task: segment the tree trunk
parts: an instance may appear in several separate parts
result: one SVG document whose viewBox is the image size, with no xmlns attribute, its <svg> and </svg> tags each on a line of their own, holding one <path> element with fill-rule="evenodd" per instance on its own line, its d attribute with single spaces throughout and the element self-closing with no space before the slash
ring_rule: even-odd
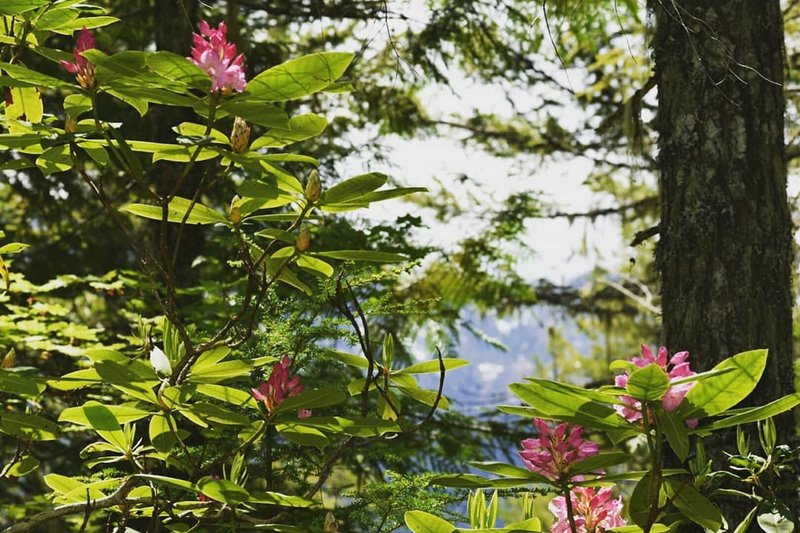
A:
<svg viewBox="0 0 800 533">
<path fill-rule="evenodd" d="M 656 257 L 662 283 L 663 341 L 672 351 L 690 350 L 693 367 L 705 371 L 724 358 L 748 349 L 769 348 L 768 365 L 757 389 L 746 402 L 750 405 L 761 404 L 794 391 L 792 344 L 792 295 L 791 280 L 793 265 L 792 223 L 788 206 L 784 139 L 783 32 L 779 0 L 675 0 L 668 2 L 651 2 L 656 24 L 653 44 L 658 95 L 658 115 L 661 222 Z M 794 436 L 793 418 L 789 415 L 777 419 L 780 442 L 786 442 Z M 732 438 L 722 438 L 731 453 Z"/>
</svg>

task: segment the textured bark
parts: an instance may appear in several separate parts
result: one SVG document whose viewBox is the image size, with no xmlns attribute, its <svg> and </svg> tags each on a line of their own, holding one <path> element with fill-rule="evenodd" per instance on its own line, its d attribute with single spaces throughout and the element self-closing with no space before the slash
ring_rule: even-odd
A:
<svg viewBox="0 0 800 533">
<path fill-rule="evenodd" d="M 791 275 L 793 266 L 792 227 L 787 198 L 784 138 L 783 55 L 783 29 L 779 0 L 677 0 L 652 3 L 656 26 L 653 44 L 659 100 L 658 114 L 661 221 L 660 241 L 656 253 L 662 282 L 663 342 L 672 350 L 690 350 L 692 365 L 702 371 L 726 357 L 748 349 L 769 348 L 768 366 L 759 386 L 747 404 L 761 404 L 794 391 Z M 785 416 L 778 420 L 781 441 L 786 442 L 794 435 L 793 417 Z"/>
</svg>

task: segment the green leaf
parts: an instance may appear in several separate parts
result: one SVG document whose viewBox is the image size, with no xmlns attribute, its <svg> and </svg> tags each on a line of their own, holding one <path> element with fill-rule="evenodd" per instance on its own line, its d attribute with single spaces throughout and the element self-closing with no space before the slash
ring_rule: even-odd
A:
<svg viewBox="0 0 800 533">
<path fill-rule="evenodd" d="M 719 530 L 722 524 L 722 516 L 718 508 L 705 496 L 701 493 L 689 482 L 683 481 L 673 478 L 663 479 L 664 489 L 672 502 L 684 516 L 707 530 L 715 531 Z"/>
<path fill-rule="evenodd" d="M 33 84 L 37 86 L 60 88 L 65 88 L 76 89 L 77 86 L 54 77 L 46 75 L 19 65 L 0 62 L 0 68 L 11 78 Z M 13 0 L 5 0 L 0 3 L 0 14 L 8 1 L 15 1 Z"/>
<path fill-rule="evenodd" d="M 224 407 L 214 404 L 206 402 L 197 402 L 180 409 L 181 414 L 188 412 L 208 423 L 224 425 L 249 425 L 250 421 L 248 417 Z"/>
<path fill-rule="evenodd" d="M 714 376 L 699 382 L 689 391 L 681 405 L 679 412 L 684 419 L 711 416 L 722 412 L 736 405 L 751 393 L 760 379 L 766 365 L 768 352 L 765 348 L 741 353 L 726 359 L 715 366 L 712 370 L 732 369 L 731 371 Z"/>
<path fill-rule="evenodd" d="M 275 425 L 276 430 L 289 441 L 302 446 L 312 446 L 317 448 L 321 451 L 328 445 L 329 441 L 327 437 L 322 432 L 315 428 L 299 422 L 288 422 Z"/>
<path fill-rule="evenodd" d="M 24 455 L 19 461 L 15 462 L 5 475 L 8 477 L 19 478 L 37 469 L 40 463 L 38 459 L 30 455 Z"/>
<path fill-rule="evenodd" d="M 150 420 L 149 427 L 149 434 L 150 442 L 157 451 L 161 453 L 169 453 L 177 443 L 177 439 L 170 428 L 170 422 L 174 425 L 175 423 L 170 414 L 161 412 L 153 415 Z"/>
<path fill-rule="evenodd" d="M 407 261 L 408 257 L 404 255 L 392 253 L 361 250 L 339 250 L 333 251 L 316 252 L 310 255 L 322 256 L 323 257 L 347 261 L 361 261 L 385 263 Z"/>
<path fill-rule="evenodd" d="M 100 437 L 123 452 L 127 451 L 129 448 L 127 440 L 119 422 L 113 412 L 105 406 L 95 401 L 88 401 L 80 408 L 90 427 L 94 429 Z"/>
<path fill-rule="evenodd" d="M 513 383 L 510 388 L 520 399 L 534 408 L 533 416 L 567 421 L 588 428 L 604 430 L 613 429 L 629 429 L 629 424 L 608 404 L 616 400 L 607 394 L 587 390 L 567 384 L 547 380 L 533 379 L 528 383 Z"/>
<path fill-rule="evenodd" d="M 440 373 L 440 364 L 438 360 L 430 360 L 417 363 L 396 371 L 395 374 L 415 374 Z M 454 358 L 444 358 L 442 361 L 446 370 L 448 371 L 462 367 L 470 364 L 469 360 Z"/>
<path fill-rule="evenodd" d="M 283 101 L 301 98 L 324 89 L 337 80 L 346 70 L 353 58 L 353 53 L 327 52 L 308 55 L 293 59 L 264 71 L 248 82 L 246 93 L 256 99 L 271 101 Z"/>
<path fill-rule="evenodd" d="M 34 397 L 44 391 L 45 385 L 38 383 L 31 378 L 13 370 L 0 369 L 0 392 L 21 396 Z"/>
<path fill-rule="evenodd" d="M 50 28 L 50 31 L 64 35 L 70 35 L 75 31 L 83 29 L 92 29 L 106 26 L 117 22 L 121 19 L 111 16 L 89 16 L 75 19 L 60 25 Z"/>
<path fill-rule="evenodd" d="M 662 399 L 669 388 L 670 384 L 669 377 L 658 364 L 654 363 L 637 370 L 631 374 L 628 380 L 626 388 L 629 395 L 636 399 L 644 401 L 653 401 Z"/>
<path fill-rule="evenodd" d="M 196 493 L 200 492 L 199 488 L 194 484 L 186 480 L 164 476 L 145 474 L 134 474 L 135 477 L 152 481 L 161 484 Z"/>
<path fill-rule="evenodd" d="M 273 128 L 266 134 L 254 140 L 250 147 L 251 150 L 256 150 L 263 147 L 275 148 L 282 147 L 320 135 L 327 126 L 327 119 L 323 116 L 311 113 L 295 116 L 288 120 L 288 128 Z"/>
<path fill-rule="evenodd" d="M 228 144 L 229 140 L 225 134 L 216 129 L 212 128 L 208 134 L 205 133 L 207 128 L 205 125 L 188 122 L 182 122 L 172 130 L 181 135 L 189 137 L 204 137 L 209 136 L 219 143 Z"/>
<path fill-rule="evenodd" d="M 231 350 L 229 347 L 223 345 L 202 353 L 197 359 L 192 366 L 192 372 L 206 370 L 211 368 L 224 359 L 230 354 Z"/>
<path fill-rule="evenodd" d="M 648 519 L 651 508 L 651 503 L 654 501 L 656 493 L 660 492 L 660 487 L 654 483 L 649 471 L 639 481 L 635 487 L 629 501 L 628 510 L 631 519 L 637 526 L 644 526 Z M 660 498 L 658 503 L 661 504 Z"/>
<path fill-rule="evenodd" d="M 46 149 L 36 160 L 36 164 L 43 174 L 47 175 L 68 170 L 72 167 L 72 162 L 68 145 L 59 145 Z"/>
<path fill-rule="evenodd" d="M 276 412 L 285 412 L 300 409 L 317 408 L 340 404 L 347 399 L 347 394 L 343 391 L 336 387 L 323 387 L 319 388 L 305 390 L 299 394 L 285 399 L 278 408 Z"/>
<path fill-rule="evenodd" d="M 192 204 L 191 200 L 181 197 L 176 196 L 170 203 L 168 209 L 168 221 L 179 223 L 186 218 L 185 224 L 213 224 L 217 223 L 228 224 L 228 221 L 224 214 L 208 207 L 198 202 Z M 161 206 L 131 203 L 120 208 L 121 211 L 128 212 L 145 218 L 162 221 L 162 210 Z"/>
<path fill-rule="evenodd" d="M 457 533 L 457 528 L 448 522 L 431 514 L 421 511 L 409 511 L 404 514 L 404 519 L 407 527 L 415 533 Z"/>
<path fill-rule="evenodd" d="M 793 393 L 765 405 L 744 410 L 733 415 L 716 421 L 708 425 L 698 428 L 697 432 L 708 431 L 713 431 L 721 429 L 759 421 L 772 417 L 791 409 L 800 403 L 800 393 Z"/>
<path fill-rule="evenodd" d="M 6 94 L 6 99 L 5 114 L 7 118 L 17 120 L 29 122 L 33 124 L 37 124 L 41 122 L 43 117 L 43 104 L 38 89 L 33 87 L 10 87 Z"/>
<path fill-rule="evenodd" d="M 231 387 L 213 384 L 197 384 L 194 389 L 201 394 L 223 402 L 238 406 L 247 406 L 255 408 L 256 406 L 250 393 Z"/>
<path fill-rule="evenodd" d="M 449 410 L 449 402 L 445 396 L 438 396 L 437 391 L 403 386 L 394 387 L 419 402 L 432 407 L 436 404 L 438 409 Z"/>
<path fill-rule="evenodd" d="M 50 0 L 3 0 L 0 4 L 0 16 L 9 16 L 18 15 L 48 4 Z"/>
<path fill-rule="evenodd" d="M 522 478 L 505 478 L 490 479 L 471 474 L 452 474 L 433 477 L 430 482 L 431 485 L 458 488 L 478 489 L 483 488 L 495 488 L 499 489 L 521 487 L 529 487 L 546 488 L 546 485 L 534 483 L 530 477 Z"/>
<path fill-rule="evenodd" d="M 312 274 L 322 278 L 329 278 L 333 276 L 334 270 L 332 266 L 324 261 L 307 255 L 302 255 L 297 258 L 296 263 L 298 267 Z"/>
<path fill-rule="evenodd" d="M 59 437 L 59 429 L 57 424 L 38 415 L 8 411 L 4 411 L 0 413 L 0 431 L 24 440 L 32 440 L 41 441 L 54 440 Z"/>
<path fill-rule="evenodd" d="M 757 516 L 757 523 L 765 533 L 790 533 L 794 531 L 794 526 L 791 519 L 774 510 L 762 513 Z"/>
<path fill-rule="evenodd" d="M 289 118 L 287 114 L 284 110 L 273 105 L 262 102 L 240 101 L 228 101 L 223 103 L 220 108 L 223 113 L 241 117 L 249 123 L 271 128 L 289 129 Z"/>
<path fill-rule="evenodd" d="M 320 205 L 328 205 L 348 202 L 372 192 L 384 185 L 388 180 L 388 176 L 380 173 L 369 173 L 356 176 L 346 180 L 328 189 L 322 196 L 320 200 Z"/>
<path fill-rule="evenodd" d="M 334 350 L 326 350 L 325 354 L 339 361 L 351 366 L 366 369 L 369 367 L 369 363 L 367 359 L 361 355 L 357 355 Z"/>
<path fill-rule="evenodd" d="M 219 383 L 226 380 L 248 376 L 252 369 L 252 364 L 242 360 L 227 361 L 211 366 L 203 366 L 199 368 L 195 365 L 191 371 L 189 381 L 195 383 Z"/>
<path fill-rule="evenodd" d="M 671 448 L 682 464 L 686 459 L 690 450 L 689 435 L 685 422 L 680 416 L 673 412 L 665 412 L 659 412 L 658 417 L 661 422 L 663 431 Z"/>
<path fill-rule="evenodd" d="M 529 478 L 531 482 L 542 483 L 550 483 L 550 479 L 524 468 L 509 464 L 500 462 L 490 461 L 479 462 L 473 461 L 469 465 L 480 470 L 501 476 L 519 479 Z"/>
<path fill-rule="evenodd" d="M 298 496 L 293 496 L 275 492 L 251 492 L 251 496 L 247 502 L 251 504 L 262 504 L 294 508 L 307 508 L 315 505 L 315 501 Z M 276 529 L 275 531 L 280 532 L 285 531 L 284 529 Z M 306 529 L 298 533 L 307 533 Z M 272 530 L 272 523 L 270 527 Z"/>
<path fill-rule="evenodd" d="M 185 57 L 170 52 L 160 51 L 147 55 L 145 61 L 146 65 L 156 73 L 166 79 L 188 87 L 193 87 L 202 90 L 209 90 L 211 83 L 209 75 Z"/>
<path fill-rule="evenodd" d="M 205 495 L 214 500 L 230 505 L 235 505 L 247 501 L 251 495 L 242 487 L 232 481 L 224 479 L 215 479 L 210 477 L 206 477 L 199 480 L 197 484 L 198 489 Z"/>
<path fill-rule="evenodd" d="M 124 424 L 133 422 L 154 414 L 149 411 L 126 405 L 110 405 L 104 407 L 112 413 L 119 424 Z M 58 420 L 60 422 L 70 422 L 81 426 L 92 427 L 86 411 L 84 407 L 89 404 L 96 404 L 96 402 L 87 402 L 84 406 L 67 408 L 60 413 Z"/>
<path fill-rule="evenodd" d="M 593 473 L 616 465 L 625 463 L 631 458 L 627 453 L 620 451 L 612 451 L 599 454 L 573 463 L 570 468 L 570 472 L 576 475 L 578 474 Z"/>
</svg>

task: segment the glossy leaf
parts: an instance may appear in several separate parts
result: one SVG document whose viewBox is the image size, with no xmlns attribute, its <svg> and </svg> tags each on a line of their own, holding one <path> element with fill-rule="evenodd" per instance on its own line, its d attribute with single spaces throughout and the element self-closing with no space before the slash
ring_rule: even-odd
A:
<svg viewBox="0 0 800 533">
<path fill-rule="evenodd" d="M 440 363 L 438 359 L 436 360 L 425 361 L 417 363 L 396 371 L 397 374 L 417 374 L 440 373 Z M 443 358 L 442 360 L 444 367 L 447 371 L 456 369 L 470 364 L 469 360 L 454 358 Z"/>
<path fill-rule="evenodd" d="M 713 370 L 733 369 L 725 373 L 719 374 L 699 382 L 688 392 L 680 409 L 681 414 L 685 419 L 716 415 L 736 405 L 751 393 L 762 376 L 767 360 L 767 350 L 763 349 L 744 352 L 726 359 L 715 366 Z"/>
<path fill-rule="evenodd" d="M 273 128 L 266 134 L 254 140 L 250 147 L 251 150 L 256 150 L 263 147 L 274 148 L 282 147 L 320 135 L 325 129 L 327 125 L 327 119 L 323 116 L 315 114 L 305 114 L 292 117 L 289 119 L 287 128 Z"/>
<path fill-rule="evenodd" d="M 680 416 L 673 412 L 660 412 L 658 415 L 659 420 L 670 447 L 681 462 L 684 462 L 688 455 L 690 449 L 689 436 L 685 421 Z"/>
<path fill-rule="evenodd" d="M 353 58 L 353 53 L 327 52 L 308 55 L 293 59 L 264 71 L 248 82 L 247 93 L 256 99 L 270 101 L 284 101 L 300 98 L 324 89 L 337 80 L 346 70 Z"/>
<path fill-rule="evenodd" d="M 668 375 L 658 365 L 654 363 L 638 369 L 631 374 L 628 380 L 626 388 L 629 395 L 636 399 L 644 401 L 651 401 L 660 400 L 666 393 L 669 388 L 670 384 Z"/>
<path fill-rule="evenodd" d="M 228 225 L 228 221 L 225 215 L 198 202 L 192 204 L 191 200 L 181 197 L 175 197 L 169 204 L 167 221 L 180 223 L 185 219 L 185 224 L 214 224 L 219 223 Z M 161 206 L 133 203 L 124 205 L 120 210 L 146 218 L 161 221 L 163 215 Z"/>
<path fill-rule="evenodd" d="M 716 421 L 700 428 L 696 431 L 711 431 L 755 422 L 772 417 L 791 409 L 800 404 L 800 393 L 794 393 L 771 402 L 762 406 L 746 409 L 731 416 Z"/>
<path fill-rule="evenodd" d="M 389 180 L 387 175 L 379 173 L 368 173 L 348 179 L 332 187 L 324 192 L 320 200 L 320 205 L 326 205 L 350 202 L 358 198 L 374 191 L 383 185 Z"/>
<path fill-rule="evenodd" d="M 401 254 L 374 251 L 358 250 L 339 250 L 333 251 L 316 252 L 310 255 L 314 255 L 328 258 L 349 261 L 360 261 L 386 263 L 407 261 L 408 257 Z"/>
<path fill-rule="evenodd" d="M 448 522 L 431 514 L 421 511 L 409 511 L 404 514 L 404 519 L 407 527 L 415 533 L 457 533 L 457 528 Z"/>
<path fill-rule="evenodd" d="M 718 508 L 705 496 L 697 490 L 691 482 L 684 481 L 674 478 L 668 478 L 664 480 L 664 489 L 675 506 L 680 510 L 682 514 L 695 523 L 708 530 L 715 531 L 719 530 L 722 524 L 722 516 Z"/>
</svg>

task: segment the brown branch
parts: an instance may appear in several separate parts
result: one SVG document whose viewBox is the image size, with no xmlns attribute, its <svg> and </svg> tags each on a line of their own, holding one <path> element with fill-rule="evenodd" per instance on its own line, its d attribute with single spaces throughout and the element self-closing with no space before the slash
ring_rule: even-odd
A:
<svg viewBox="0 0 800 533">
<path fill-rule="evenodd" d="M 89 513 L 91 510 L 109 508 L 124 503 L 129 492 L 133 489 L 136 482 L 134 478 L 131 477 L 126 479 L 120 487 L 115 492 L 108 496 L 99 499 L 76 503 L 61 505 L 54 508 L 37 514 L 21 522 L 19 522 L 5 529 L 3 533 L 17 533 L 37 530 L 39 525 L 47 521 L 64 516 L 75 514 Z"/>
<path fill-rule="evenodd" d="M 656 225 L 641 231 L 636 232 L 634 237 L 630 244 L 631 247 L 635 247 L 641 244 L 645 241 L 654 236 L 660 234 L 660 225 Z"/>
<path fill-rule="evenodd" d="M 570 219 L 579 218 L 589 218 L 593 219 L 602 216 L 621 214 L 630 210 L 637 210 L 657 204 L 658 199 L 656 196 L 649 196 L 642 199 L 629 203 L 611 207 L 594 209 L 583 212 L 556 212 L 539 216 L 538 218 L 566 218 Z"/>
</svg>

